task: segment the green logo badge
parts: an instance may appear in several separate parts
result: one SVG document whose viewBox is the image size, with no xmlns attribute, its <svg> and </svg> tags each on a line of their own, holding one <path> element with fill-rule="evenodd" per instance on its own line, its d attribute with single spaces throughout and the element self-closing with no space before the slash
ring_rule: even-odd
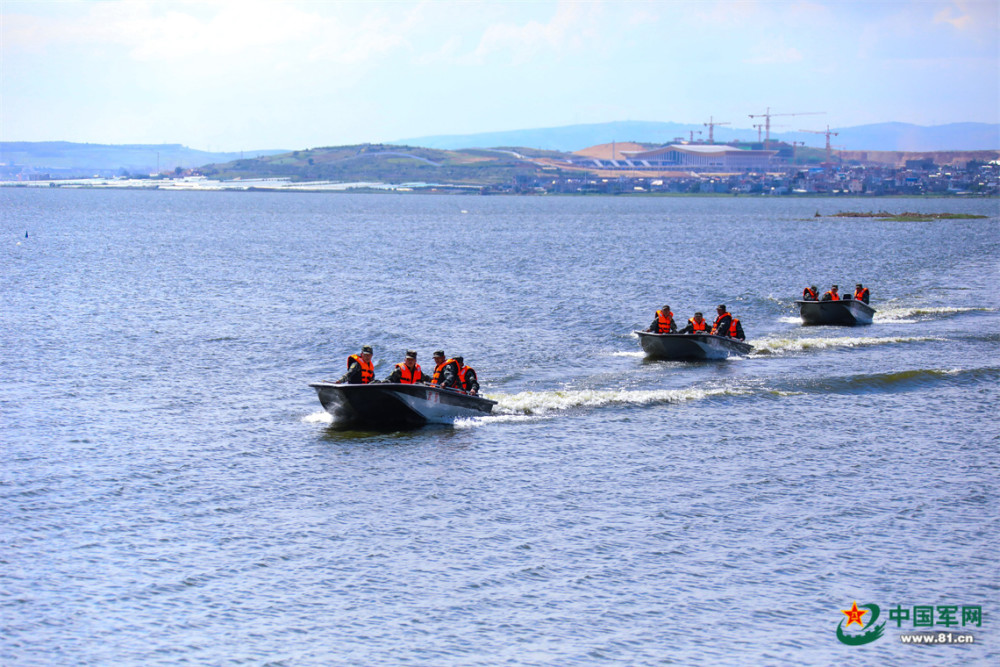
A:
<svg viewBox="0 0 1000 667">
<path fill-rule="evenodd" d="M 880 614 L 880 608 L 877 604 L 871 603 L 859 606 L 855 600 L 850 610 L 841 610 L 847 618 L 841 620 L 836 632 L 839 641 L 847 645 L 858 646 L 870 643 L 881 637 L 884 630 L 885 622 L 875 627 Z M 845 627 L 850 631 L 852 624 L 858 624 L 861 634 L 848 634 L 844 632 Z M 870 613 L 866 623 L 862 617 Z"/>
</svg>

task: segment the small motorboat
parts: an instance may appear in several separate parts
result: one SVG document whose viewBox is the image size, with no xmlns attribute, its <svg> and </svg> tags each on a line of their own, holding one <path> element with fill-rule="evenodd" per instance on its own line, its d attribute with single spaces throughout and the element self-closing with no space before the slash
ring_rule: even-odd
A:
<svg viewBox="0 0 1000 667">
<path fill-rule="evenodd" d="M 798 300 L 794 302 L 800 307 L 800 315 L 804 325 L 839 325 L 850 326 L 871 324 L 876 310 L 864 301 L 848 298 L 835 301 L 808 301 Z"/>
<path fill-rule="evenodd" d="M 675 333 L 665 334 L 640 331 L 634 331 L 639 337 L 642 348 L 648 356 L 661 359 L 674 360 L 724 359 L 733 355 L 746 355 L 752 351 L 753 346 L 737 339 L 728 337 L 702 333 L 692 334 L 681 334 Z"/>
<path fill-rule="evenodd" d="M 427 424 L 452 424 L 456 419 L 482 416 L 490 414 L 496 401 L 469 394 L 462 391 L 433 385 L 391 383 L 345 384 L 326 381 L 309 384 L 317 391 L 321 405 L 332 415 L 336 426 L 360 426 L 378 429 L 389 429 L 415 427 Z"/>
</svg>

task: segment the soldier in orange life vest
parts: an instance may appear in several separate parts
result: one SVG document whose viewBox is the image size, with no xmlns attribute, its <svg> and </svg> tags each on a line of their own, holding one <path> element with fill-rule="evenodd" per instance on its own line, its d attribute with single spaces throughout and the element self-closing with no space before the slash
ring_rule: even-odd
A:
<svg viewBox="0 0 1000 667">
<path fill-rule="evenodd" d="M 817 287 L 815 286 L 811 286 L 803 289 L 802 300 L 807 301 L 819 301 Z"/>
<path fill-rule="evenodd" d="M 417 353 L 412 350 L 407 350 L 404 362 L 395 364 L 393 372 L 383 381 L 389 383 L 402 383 L 404 384 L 425 383 L 429 380 L 422 372 L 421 367 L 416 363 Z"/>
<path fill-rule="evenodd" d="M 740 340 L 745 340 L 745 336 L 740 321 L 732 316 L 726 309 L 725 304 L 720 304 L 717 308 L 718 316 L 711 330 L 712 335 L 726 336 Z"/>
<path fill-rule="evenodd" d="M 371 360 L 373 355 L 373 350 L 371 346 L 367 345 L 362 347 L 361 355 L 350 355 L 347 360 L 348 372 L 337 383 L 358 384 L 366 384 L 371 383 L 374 379 L 374 367 Z"/>
<path fill-rule="evenodd" d="M 724 336 L 728 335 L 729 330 L 732 319 L 731 314 L 727 312 L 725 304 L 720 304 L 717 308 L 717 317 L 710 331 L 711 335 L 717 335 Z"/>
<path fill-rule="evenodd" d="M 679 331 L 679 333 L 690 334 L 696 334 L 700 333 L 705 334 L 709 333 L 710 327 L 706 320 L 703 319 L 703 314 L 700 312 L 696 312 L 693 318 L 688 320 L 687 326 Z"/>
<path fill-rule="evenodd" d="M 669 305 L 664 305 L 663 308 L 657 311 L 652 322 L 646 331 L 654 333 L 676 333 L 677 329 Z"/>
<path fill-rule="evenodd" d="M 458 387 L 473 395 L 478 395 L 479 385 L 476 373 L 473 368 L 464 365 L 464 359 L 461 355 L 454 358 L 458 368 L 458 378 L 459 382 Z"/>
<path fill-rule="evenodd" d="M 745 340 L 745 335 L 740 320 L 732 315 L 729 327 L 728 334 L 722 334 L 743 341 Z"/>
<path fill-rule="evenodd" d="M 860 300 L 867 304 L 869 301 L 869 297 L 870 297 L 868 288 L 863 287 L 862 283 L 856 283 L 856 289 L 854 295 L 854 300 Z"/>
<path fill-rule="evenodd" d="M 435 370 L 431 379 L 431 384 L 452 388 L 459 388 L 458 371 L 458 362 L 454 359 L 446 359 L 443 350 L 436 350 L 434 354 Z"/>
<path fill-rule="evenodd" d="M 832 285 L 831 289 L 823 294 L 821 301 L 836 301 L 841 299 L 838 292 L 838 285 Z"/>
</svg>

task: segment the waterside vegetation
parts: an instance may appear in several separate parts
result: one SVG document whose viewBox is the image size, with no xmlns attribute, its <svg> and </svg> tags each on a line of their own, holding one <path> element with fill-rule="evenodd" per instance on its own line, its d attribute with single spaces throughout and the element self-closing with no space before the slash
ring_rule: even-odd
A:
<svg viewBox="0 0 1000 667">
<path fill-rule="evenodd" d="M 881 220 L 897 222 L 921 222 L 952 219 L 983 219 L 989 216 L 963 213 L 926 213 L 906 212 L 895 214 L 884 211 L 870 212 L 839 212 L 828 217 L 853 218 L 871 218 Z"/>
</svg>

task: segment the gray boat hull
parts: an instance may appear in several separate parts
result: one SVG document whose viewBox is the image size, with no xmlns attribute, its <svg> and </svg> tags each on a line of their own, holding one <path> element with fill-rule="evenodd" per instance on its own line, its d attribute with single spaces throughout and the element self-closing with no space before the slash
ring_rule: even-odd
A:
<svg viewBox="0 0 1000 667">
<path fill-rule="evenodd" d="M 433 385 L 388 383 L 354 384 L 341 384 L 330 382 L 319 382 L 310 384 L 317 392 L 321 405 L 332 415 L 336 426 L 359 426 L 377 429 L 388 429 L 418 427 L 427 424 L 452 424 L 456 419 L 482 416 L 490 414 L 496 401 Z"/>
<path fill-rule="evenodd" d="M 871 324 L 876 310 L 862 301 L 853 299 L 843 299 L 836 301 L 795 301 L 800 309 L 800 315 L 804 325 L 830 325 L 851 326 Z"/>
<path fill-rule="evenodd" d="M 753 346 L 737 339 L 709 334 L 665 334 L 637 331 L 643 351 L 650 357 L 669 360 L 719 360 L 733 356 L 750 354 Z"/>
</svg>

